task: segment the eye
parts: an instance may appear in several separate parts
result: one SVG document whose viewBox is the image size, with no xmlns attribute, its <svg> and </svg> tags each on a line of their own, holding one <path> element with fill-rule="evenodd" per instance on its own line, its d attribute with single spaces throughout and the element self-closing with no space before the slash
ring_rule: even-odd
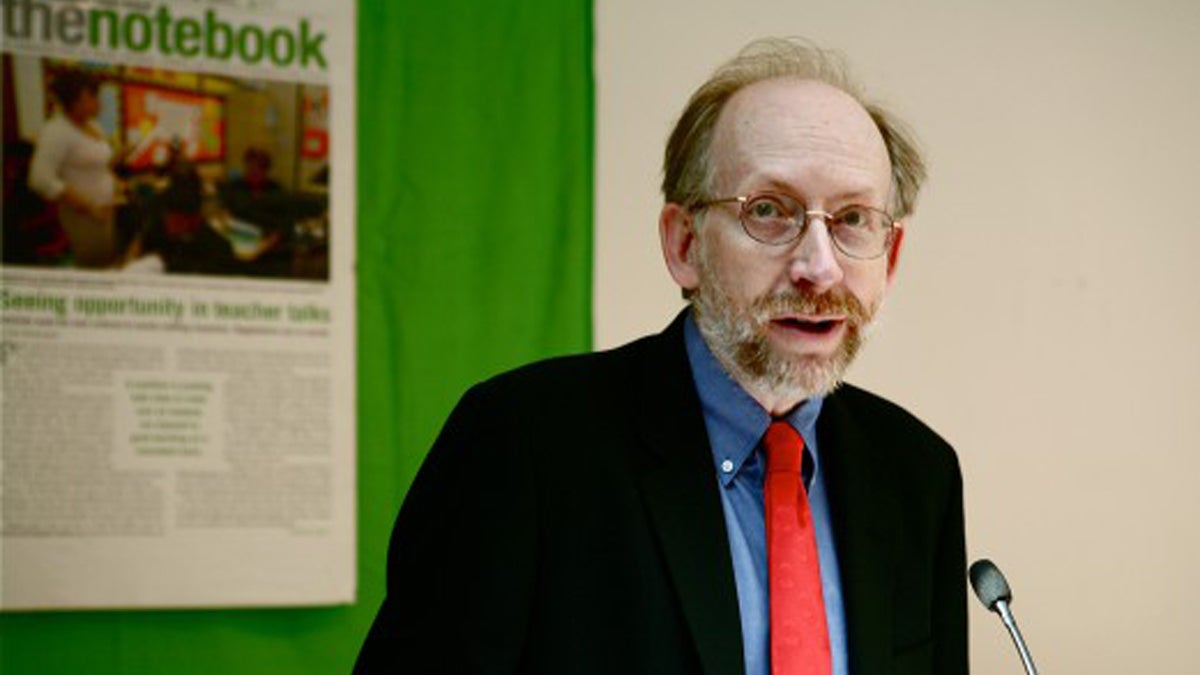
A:
<svg viewBox="0 0 1200 675">
<path fill-rule="evenodd" d="M 860 207 L 848 207 L 848 208 L 838 212 L 835 217 L 838 224 L 850 228 L 869 228 L 872 224 L 872 212 L 866 208 Z"/>
<path fill-rule="evenodd" d="M 850 206 L 839 211 L 830 218 L 830 234 L 842 252 L 853 258 L 868 259 L 877 257 L 885 251 L 891 239 L 891 228 L 892 222 L 886 213 L 869 207 L 859 206 Z"/>
<path fill-rule="evenodd" d="M 768 199 L 760 199 L 750 204 L 750 212 L 753 217 L 765 219 L 780 217 L 782 215 L 779 205 Z"/>
<path fill-rule="evenodd" d="M 789 220 L 795 210 L 788 207 L 781 198 L 771 195 L 753 197 L 745 206 L 745 213 L 747 217 L 757 221 L 770 221 Z"/>
<path fill-rule="evenodd" d="M 795 215 L 804 212 L 802 208 L 791 199 L 783 195 L 772 193 L 764 193 L 751 197 L 744 205 L 741 214 L 741 222 L 744 229 L 749 236 L 757 241 L 773 245 L 786 243 L 795 239 L 802 230 L 803 226 L 795 222 Z"/>
</svg>

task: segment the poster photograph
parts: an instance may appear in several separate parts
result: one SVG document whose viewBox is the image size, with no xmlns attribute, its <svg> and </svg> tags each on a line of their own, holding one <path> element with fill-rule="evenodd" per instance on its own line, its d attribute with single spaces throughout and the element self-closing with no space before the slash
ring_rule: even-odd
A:
<svg viewBox="0 0 1200 675">
<path fill-rule="evenodd" d="M 4 3 L 2 35 L 4 196 L 0 280 L 0 604 L 2 610 L 317 605 L 353 602 L 355 590 L 353 15 L 317 2 L 83 2 L 44 0 Z"/>
</svg>

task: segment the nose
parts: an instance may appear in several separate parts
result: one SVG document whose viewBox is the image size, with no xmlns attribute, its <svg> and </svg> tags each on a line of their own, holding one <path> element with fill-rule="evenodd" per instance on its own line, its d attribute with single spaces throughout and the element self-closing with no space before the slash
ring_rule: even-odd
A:
<svg viewBox="0 0 1200 675">
<path fill-rule="evenodd" d="M 809 285 L 814 293 L 826 292 L 841 283 L 844 275 L 836 254 L 833 242 L 825 222 L 826 214 L 819 212 L 807 214 L 808 224 L 803 234 L 792 249 L 789 267 L 789 274 L 791 282 L 796 285 Z"/>
</svg>

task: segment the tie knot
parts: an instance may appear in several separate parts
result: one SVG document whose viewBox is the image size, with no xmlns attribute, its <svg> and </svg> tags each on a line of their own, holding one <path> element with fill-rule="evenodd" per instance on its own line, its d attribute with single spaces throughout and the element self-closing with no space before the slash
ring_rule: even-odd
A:
<svg viewBox="0 0 1200 675">
<path fill-rule="evenodd" d="M 804 446 L 803 440 L 799 433 L 787 422 L 782 420 L 773 421 L 763 438 L 763 443 L 767 456 L 767 469 L 768 473 L 782 471 L 797 474 L 800 470 L 802 453 Z"/>
</svg>

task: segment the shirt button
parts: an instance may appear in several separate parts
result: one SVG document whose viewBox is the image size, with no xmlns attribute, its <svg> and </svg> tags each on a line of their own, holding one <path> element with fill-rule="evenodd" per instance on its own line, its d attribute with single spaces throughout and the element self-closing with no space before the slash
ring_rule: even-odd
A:
<svg viewBox="0 0 1200 675">
<path fill-rule="evenodd" d="M 721 467 L 722 471 L 727 474 L 732 473 L 734 469 L 734 465 L 732 461 L 727 459 L 722 462 Z"/>
</svg>

